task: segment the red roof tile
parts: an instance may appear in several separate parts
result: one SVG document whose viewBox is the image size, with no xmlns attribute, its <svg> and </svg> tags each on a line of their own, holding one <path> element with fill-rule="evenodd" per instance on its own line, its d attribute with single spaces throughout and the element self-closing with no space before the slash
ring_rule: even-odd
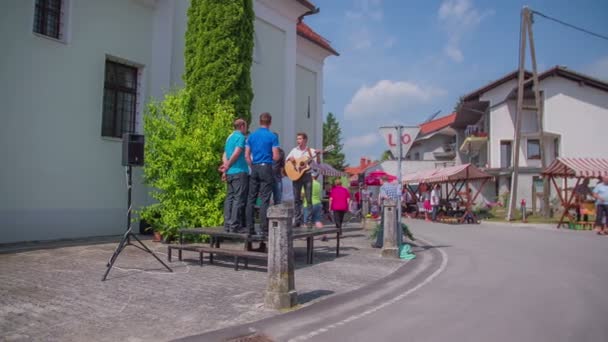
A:
<svg viewBox="0 0 608 342">
<path fill-rule="evenodd" d="M 425 123 L 420 125 L 420 134 L 425 135 L 439 130 L 449 126 L 455 121 L 457 113 L 455 112 L 451 114 Z"/>
<path fill-rule="evenodd" d="M 356 175 L 362 173 L 368 168 L 369 168 L 378 164 L 377 162 L 373 162 L 369 159 L 363 157 L 360 159 L 360 163 L 358 166 L 350 167 L 346 167 L 344 171 L 349 174 L 354 175 Z"/>
<path fill-rule="evenodd" d="M 330 52 L 336 56 L 339 56 L 339 53 L 333 49 L 328 41 L 320 35 L 313 30 L 307 25 L 301 21 L 297 25 L 297 34 L 307 39 L 317 45 Z"/>
</svg>

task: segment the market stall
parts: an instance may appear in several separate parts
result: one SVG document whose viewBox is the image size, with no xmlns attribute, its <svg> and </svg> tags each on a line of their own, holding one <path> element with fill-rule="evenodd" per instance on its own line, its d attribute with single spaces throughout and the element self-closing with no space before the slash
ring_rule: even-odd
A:
<svg viewBox="0 0 608 342">
<path fill-rule="evenodd" d="M 559 229 L 563 223 L 564 225 L 567 218 L 571 222 L 577 221 L 570 212 L 570 209 L 575 208 L 580 209 L 581 203 L 575 203 L 576 189 L 590 179 L 598 178 L 604 176 L 608 176 L 608 159 L 600 158 L 558 158 L 546 167 L 542 174 L 545 177 L 552 183 L 557 193 L 561 204 L 564 209 L 557 226 Z M 574 184 L 572 191 L 568 192 L 568 180 L 573 178 Z M 556 179 L 561 178 L 563 183 L 563 188 L 559 188 Z"/>
<path fill-rule="evenodd" d="M 325 163 L 315 163 L 312 168 L 318 171 L 320 175 L 332 177 L 347 177 L 348 175 L 347 173 L 340 171 L 337 170 L 330 165 Z"/>
<path fill-rule="evenodd" d="M 468 221 L 476 222 L 477 220 L 473 212 L 472 208 L 475 201 L 483 187 L 492 176 L 484 172 L 472 164 L 463 164 L 461 165 L 418 172 L 404 176 L 404 184 L 410 185 L 413 184 L 424 184 L 424 186 L 419 186 L 418 192 L 423 191 L 420 189 L 431 189 L 434 184 L 446 185 L 447 198 L 452 198 L 457 200 L 464 205 L 464 213 L 458 220 L 459 224 Z M 480 181 L 481 183 L 474 195 L 470 184 L 472 181 Z"/>
</svg>

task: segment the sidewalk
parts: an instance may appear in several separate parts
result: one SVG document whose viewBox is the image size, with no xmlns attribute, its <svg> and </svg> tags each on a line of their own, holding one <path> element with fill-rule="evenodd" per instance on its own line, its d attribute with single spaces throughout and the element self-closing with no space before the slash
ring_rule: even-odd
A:
<svg viewBox="0 0 608 342">
<path fill-rule="evenodd" d="M 279 314 L 263 307 L 264 293 L 266 282 L 265 264 L 251 260 L 249 270 L 234 271 L 231 257 L 213 265 L 197 266 L 198 254 L 184 252 L 185 262 L 174 261 L 168 265 L 175 271 L 170 274 L 151 256 L 134 247 L 128 247 L 119 257 L 107 280 L 101 281 L 107 261 L 116 247 L 117 240 L 111 243 L 95 241 L 91 244 L 64 247 L 60 246 L 0 254 L 0 339 L 12 341 L 31 340 L 60 341 L 164 341 L 257 320 Z M 361 229 L 344 232 L 339 259 L 335 257 L 335 242 L 332 237 L 328 242 L 315 241 L 315 264 L 305 265 L 305 240 L 295 241 L 296 261 L 295 279 L 299 302 L 303 307 L 332 295 L 347 292 L 389 275 L 402 265 L 405 261 L 381 259 L 378 250 L 370 247 L 369 232 Z M 166 260 L 166 245 L 146 240 L 146 244 Z"/>
</svg>

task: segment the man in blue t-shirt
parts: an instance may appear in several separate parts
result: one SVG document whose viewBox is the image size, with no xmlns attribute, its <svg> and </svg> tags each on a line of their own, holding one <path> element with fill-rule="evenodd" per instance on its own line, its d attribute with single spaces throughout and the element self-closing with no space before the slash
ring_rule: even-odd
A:
<svg viewBox="0 0 608 342">
<path fill-rule="evenodd" d="M 596 200 L 596 219 L 595 226 L 597 230 L 597 234 L 604 235 L 608 232 L 605 231 L 606 225 L 604 222 L 605 219 L 608 220 L 608 176 L 602 176 L 602 182 L 597 184 L 593 191 L 593 196 Z"/>
<path fill-rule="evenodd" d="M 262 236 L 267 235 L 268 230 L 267 211 L 269 204 L 273 186 L 275 180 L 273 172 L 273 161 L 279 160 L 279 143 L 278 138 L 270 129 L 272 118 L 270 114 L 265 112 L 260 115 L 259 120 L 260 127 L 254 132 L 250 134 L 246 142 L 245 155 L 247 162 L 251 167 L 251 173 L 249 183 L 249 191 L 246 209 L 246 224 L 250 234 L 254 234 Z M 260 224 L 259 229 L 255 229 L 254 224 L 254 205 L 259 194 L 261 200 L 260 213 Z M 260 249 L 266 248 L 262 243 Z"/>
<path fill-rule="evenodd" d="M 248 166 L 245 157 L 245 134 L 247 131 L 247 123 L 242 119 L 236 119 L 233 124 L 234 130 L 226 140 L 224 153 L 222 158 L 223 162 L 221 169 L 225 174 L 225 178 L 227 183 L 227 193 L 224 205 L 224 230 L 228 232 L 239 232 L 245 225 L 244 219 L 243 221 L 246 200 L 248 192 Z"/>
</svg>

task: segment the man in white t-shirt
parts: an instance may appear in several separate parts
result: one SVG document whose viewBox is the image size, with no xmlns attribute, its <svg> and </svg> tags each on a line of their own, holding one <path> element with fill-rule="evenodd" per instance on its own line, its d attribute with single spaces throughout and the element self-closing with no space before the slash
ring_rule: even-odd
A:
<svg viewBox="0 0 608 342">
<path fill-rule="evenodd" d="M 436 221 L 437 217 L 437 214 L 439 210 L 440 200 L 440 185 L 438 184 L 434 186 L 432 191 L 431 192 L 431 196 L 430 201 L 432 208 L 432 221 Z"/>
<path fill-rule="evenodd" d="M 304 223 L 311 227 L 312 227 L 312 179 L 310 171 L 309 169 L 297 180 L 293 181 L 292 185 L 293 185 L 295 217 L 295 228 L 299 227 Z M 298 158 L 307 157 L 312 159 L 316 156 L 317 162 L 319 162 L 317 153 L 320 151 L 312 149 L 307 146 L 307 134 L 300 131 L 297 135 L 297 146 L 291 150 L 286 159 L 286 164 L 295 162 Z M 308 211 L 307 209 L 307 217 L 303 219 L 303 212 L 302 189 L 304 189 Z"/>
</svg>

